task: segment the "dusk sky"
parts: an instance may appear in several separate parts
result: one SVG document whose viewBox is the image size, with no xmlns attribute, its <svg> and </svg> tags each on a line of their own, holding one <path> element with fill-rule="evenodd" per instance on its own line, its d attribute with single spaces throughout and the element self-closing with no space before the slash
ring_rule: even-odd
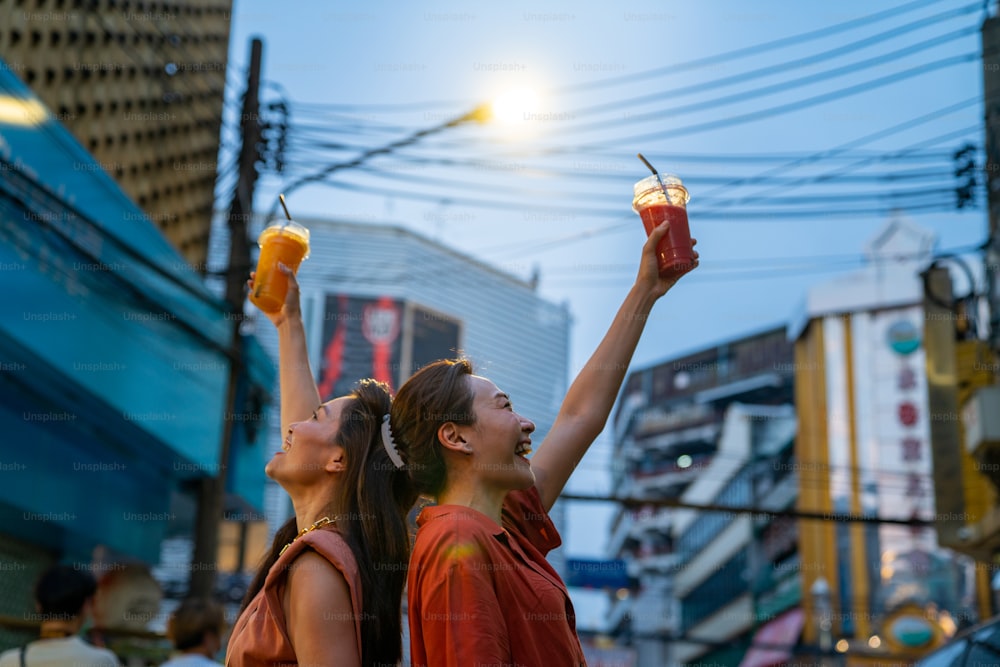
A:
<svg viewBox="0 0 1000 667">
<path fill-rule="evenodd" d="M 968 207 L 956 209 L 956 152 L 971 143 L 977 165 L 983 162 L 981 27 L 984 3 L 953 0 L 804 2 L 794 0 L 659 2 L 633 0 L 590 5 L 560 1 L 491 3 L 304 2 L 279 6 L 262 0 L 234 1 L 224 142 L 233 140 L 251 36 L 264 38 L 263 102 L 286 100 L 291 108 L 287 174 L 260 180 L 255 208 L 266 212 L 295 179 L 443 123 L 514 90 L 533 90 L 534 101 L 506 122 L 463 123 L 289 193 L 292 214 L 401 225 L 524 278 L 539 273 L 539 294 L 554 302 L 568 302 L 572 316 L 571 368 L 574 375 L 592 351 L 633 279 L 645 232 L 631 208 L 632 184 L 649 173 L 635 155 L 641 151 L 661 172 L 679 175 L 690 190 L 689 219 L 702 258 L 700 268 L 680 282 L 654 309 L 632 365 L 636 368 L 787 322 L 810 286 L 861 266 L 865 243 L 897 212 L 938 234 L 940 250 L 967 252 L 986 238 L 986 218 L 982 187 Z M 568 557 L 602 556 L 610 508 L 575 503 L 564 537 Z M 568 489 L 580 493 L 607 493 L 610 441 L 603 437 L 585 458 Z M 600 624 L 602 608 L 597 595 L 574 591 L 582 628 Z M 416 279 L 461 279 L 427 274 Z"/>
</svg>

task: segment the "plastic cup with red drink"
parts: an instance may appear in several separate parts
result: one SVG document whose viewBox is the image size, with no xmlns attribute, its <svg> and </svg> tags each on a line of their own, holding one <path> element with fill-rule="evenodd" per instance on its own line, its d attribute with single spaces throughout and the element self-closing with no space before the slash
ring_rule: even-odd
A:
<svg viewBox="0 0 1000 667">
<path fill-rule="evenodd" d="M 668 232 L 659 243 L 656 250 L 659 272 L 662 277 L 679 277 L 694 268 L 694 258 L 686 206 L 690 196 L 679 177 L 671 175 L 663 175 L 655 173 L 639 181 L 634 186 L 633 210 L 638 213 L 643 223 L 647 236 L 665 220 L 669 223 Z"/>
</svg>

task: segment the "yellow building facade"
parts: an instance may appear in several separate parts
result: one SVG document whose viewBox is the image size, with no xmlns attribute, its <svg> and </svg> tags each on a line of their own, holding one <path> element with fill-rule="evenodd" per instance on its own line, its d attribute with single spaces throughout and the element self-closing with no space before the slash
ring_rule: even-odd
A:
<svg viewBox="0 0 1000 667">
<path fill-rule="evenodd" d="M 937 533 L 939 490 L 933 470 L 940 453 L 931 445 L 942 415 L 930 407 L 941 378 L 929 378 L 928 330 L 920 272 L 930 261 L 933 237 L 917 226 L 898 219 L 887 225 L 868 247 L 869 265 L 858 273 L 811 290 L 797 324 L 792 325 L 796 364 L 796 408 L 799 424 L 795 453 L 799 474 L 798 510 L 820 516 L 799 523 L 804 619 L 803 643 L 825 653 L 822 664 L 906 665 L 945 641 L 963 621 L 974 622 L 980 615 L 982 578 L 972 559 L 945 547 Z M 960 480 L 954 480 L 950 495 L 963 495 Z"/>
</svg>

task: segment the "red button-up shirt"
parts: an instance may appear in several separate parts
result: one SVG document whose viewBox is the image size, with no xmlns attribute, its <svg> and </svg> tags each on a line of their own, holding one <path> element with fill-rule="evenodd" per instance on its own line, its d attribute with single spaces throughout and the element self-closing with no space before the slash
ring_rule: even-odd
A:
<svg viewBox="0 0 1000 667">
<path fill-rule="evenodd" d="M 565 585 L 545 558 L 545 554 L 562 543 L 533 486 L 530 490 L 509 492 L 502 509 L 502 528 L 484 514 L 462 505 L 443 505 L 424 508 L 418 518 L 418 530 L 410 565 L 407 591 L 413 667 L 549 667 L 586 665 L 575 627 L 575 615 Z"/>
</svg>

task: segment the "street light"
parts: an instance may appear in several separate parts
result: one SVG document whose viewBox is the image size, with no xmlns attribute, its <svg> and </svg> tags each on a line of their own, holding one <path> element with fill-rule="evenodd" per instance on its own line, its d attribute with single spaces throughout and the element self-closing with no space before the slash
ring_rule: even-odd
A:
<svg viewBox="0 0 1000 667">
<path fill-rule="evenodd" d="M 538 100 L 534 91 L 526 88 L 512 89 L 498 97 L 492 104 L 492 117 L 501 123 L 512 124 L 522 122 L 531 116 L 531 112 L 535 111 L 538 105 Z"/>
<path fill-rule="evenodd" d="M 415 132 L 407 137 L 378 148 L 367 150 L 350 161 L 331 164 L 312 174 L 303 177 L 291 183 L 282 190 L 287 197 L 292 192 L 309 183 L 321 181 L 334 172 L 359 166 L 375 156 L 388 154 L 399 148 L 410 145 L 419 141 L 426 137 L 446 130 L 468 122 L 486 123 L 494 117 L 494 104 L 487 103 L 478 106 L 465 114 L 435 126 Z M 277 201 L 268 212 L 268 218 L 273 218 L 277 212 Z"/>
</svg>

